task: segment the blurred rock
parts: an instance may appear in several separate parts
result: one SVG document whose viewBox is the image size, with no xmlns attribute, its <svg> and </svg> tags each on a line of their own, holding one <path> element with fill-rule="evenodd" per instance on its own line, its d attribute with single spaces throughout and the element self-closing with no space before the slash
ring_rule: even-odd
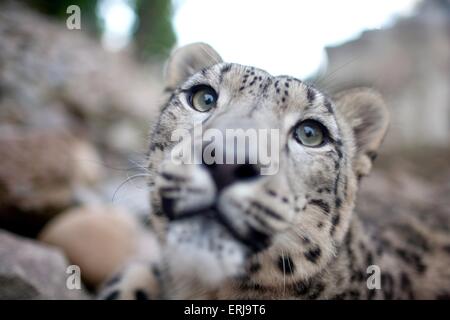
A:
<svg viewBox="0 0 450 320">
<path fill-rule="evenodd" d="M 407 146 L 450 147 L 450 0 L 429 0 L 420 2 L 414 16 L 399 19 L 392 26 L 385 29 L 366 31 L 357 39 L 335 47 L 330 47 L 326 50 L 328 55 L 327 72 L 315 80 L 317 86 L 331 93 L 357 86 L 367 86 L 374 87 L 382 93 L 392 114 L 391 125 L 384 145 L 390 150 Z"/>
<path fill-rule="evenodd" d="M 73 143 L 70 149 L 71 158 L 71 162 L 73 173 L 75 183 L 82 185 L 96 185 L 102 179 L 104 174 L 103 169 L 102 160 L 98 152 L 93 145 L 84 140 L 74 139 Z"/>
<path fill-rule="evenodd" d="M 68 290 L 66 284 L 68 275 L 66 272 L 68 265 L 67 261 L 60 251 L 38 243 L 18 237 L 5 231 L 0 230 L 0 300 L 9 299 L 88 299 L 89 296 L 84 289 Z"/>
<path fill-rule="evenodd" d="M 375 169 L 369 176 L 361 181 L 361 185 L 356 203 L 356 207 L 355 212 L 362 217 L 369 227 L 384 225 L 394 223 L 400 216 L 418 216 L 424 224 L 432 225 L 436 230 L 449 225 L 450 221 L 450 187 L 450 166 L 438 169 L 434 176 L 430 176 L 423 178 L 417 175 L 414 171 L 410 172 L 407 168 L 412 166 L 410 162 L 406 161 L 395 161 L 398 163 L 391 168 Z M 444 222 L 439 226 L 439 221 Z M 439 179 L 435 177 L 440 175 Z"/>
<path fill-rule="evenodd" d="M 65 252 L 70 262 L 80 266 L 83 279 L 88 285 L 95 287 L 116 272 L 126 260 L 136 253 L 141 232 L 138 224 L 133 215 L 121 208 L 111 205 L 100 205 L 96 206 L 86 206 L 69 210 L 56 218 L 49 223 L 38 237 L 41 241 L 59 248 Z"/>
<path fill-rule="evenodd" d="M 74 186 L 95 183 L 101 175 L 101 167 L 94 161 L 99 161 L 99 157 L 93 147 L 88 143 L 75 138 L 63 130 L 14 130 L 0 130 L 0 157 L 2 161 L 0 168 L 0 227 L 22 234 L 33 236 L 52 217 L 74 202 Z"/>
<path fill-rule="evenodd" d="M 139 162 L 143 159 L 148 146 L 147 136 L 149 124 L 154 120 L 159 108 L 158 98 L 161 92 L 160 67 L 138 65 L 127 52 L 113 53 L 105 51 L 98 40 L 79 30 L 68 30 L 64 21 L 51 20 L 29 9 L 21 2 L 11 1 L 0 1 L 0 156 L 3 166 L 0 170 L 0 227 L 33 237 L 49 219 L 68 207 L 110 201 L 114 192 L 131 171 L 136 172 L 129 160 L 131 154 L 138 154 Z M 147 197 L 133 195 L 125 202 L 129 208 L 135 208 L 137 203 L 148 202 Z"/>
<path fill-rule="evenodd" d="M 21 128 L 54 128 L 68 130 L 74 135 L 93 142 L 108 151 L 126 154 L 136 148 L 136 143 L 142 143 L 141 148 L 147 145 L 145 139 L 136 141 L 132 144 L 109 143 L 106 132 L 112 132 L 117 125 L 120 132 L 139 132 L 145 137 L 147 133 L 149 122 L 153 120 L 158 110 L 157 100 L 161 90 L 160 80 L 154 76 L 155 70 L 138 65 L 126 53 L 116 54 L 105 51 L 98 42 L 79 30 L 68 30 L 64 21 L 50 20 L 28 9 L 16 1 L 1 1 L 0 10 L 0 125 L 11 125 Z"/>
</svg>

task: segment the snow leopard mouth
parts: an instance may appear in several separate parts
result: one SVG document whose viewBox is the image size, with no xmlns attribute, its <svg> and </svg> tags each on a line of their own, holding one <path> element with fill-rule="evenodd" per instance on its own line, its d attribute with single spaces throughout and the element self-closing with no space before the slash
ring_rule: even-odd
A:
<svg viewBox="0 0 450 320">
<path fill-rule="evenodd" d="M 239 243 L 243 245 L 253 253 L 259 252 L 267 247 L 268 243 L 267 235 L 253 228 L 249 231 L 243 234 L 236 229 L 228 218 L 226 214 L 219 209 L 216 204 L 209 207 L 193 211 L 189 211 L 185 212 L 181 215 L 169 217 L 170 221 L 177 221 L 203 217 L 206 221 L 215 222 L 222 226 L 227 233 Z"/>
</svg>

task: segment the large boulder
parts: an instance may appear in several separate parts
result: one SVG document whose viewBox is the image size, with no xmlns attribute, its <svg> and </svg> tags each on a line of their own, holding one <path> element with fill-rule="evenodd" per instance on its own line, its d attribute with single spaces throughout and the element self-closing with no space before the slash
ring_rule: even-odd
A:
<svg viewBox="0 0 450 320">
<path fill-rule="evenodd" d="M 136 151 L 145 146 L 143 137 L 147 132 L 148 124 L 155 116 L 158 109 L 158 99 L 162 88 L 159 73 L 153 68 L 139 65 L 126 53 L 112 53 L 104 50 L 100 43 L 83 32 L 67 29 L 64 21 L 51 20 L 32 11 L 18 1 L 0 1 L 0 125 L 6 124 L 24 128 L 40 128 L 67 129 L 77 136 L 83 136 L 86 140 L 93 141 L 107 150 L 127 154 L 131 151 Z"/>
<path fill-rule="evenodd" d="M 80 140 L 61 130 L 24 130 L 10 129 L 0 131 L 0 158 L 2 162 L 0 169 L 0 228 L 7 229 L 23 235 L 34 236 L 48 220 L 66 208 L 73 204 L 76 199 L 75 193 L 79 186 L 94 184 L 101 175 L 101 167 L 96 162 L 100 161 L 95 149 L 88 143 Z"/>
<path fill-rule="evenodd" d="M 114 205 L 89 205 L 69 210 L 63 213 L 50 222 L 43 230 L 37 238 L 41 241 L 59 248 L 63 250 L 71 263 L 78 265 L 81 269 L 81 275 L 86 284 L 93 288 L 97 287 L 121 268 L 130 258 L 138 256 L 141 248 L 154 252 L 155 240 L 143 230 L 139 222 L 133 214 L 124 209 Z"/>
<path fill-rule="evenodd" d="M 69 265 L 62 253 L 58 250 L 31 240 L 19 237 L 8 232 L 0 230 L 0 300 L 9 299 L 87 299 L 90 297 L 83 288 L 79 289 L 68 289 L 67 284 L 67 280 L 70 274 L 66 273 Z"/>
</svg>

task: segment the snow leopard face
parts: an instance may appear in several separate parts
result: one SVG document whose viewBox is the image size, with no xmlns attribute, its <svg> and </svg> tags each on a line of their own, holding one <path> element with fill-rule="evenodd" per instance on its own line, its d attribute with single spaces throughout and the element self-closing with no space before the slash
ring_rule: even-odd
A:
<svg viewBox="0 0 450 320">
<path fill-rule="evenodd" d="M 194 44 L 175 51 L 167 67 L 167 99 L 151 137 L 149 163 L 153 222 L 165 241 L 165 256 L 175 274 L 193 276 L 203 282 L 216 284 L 225 278 L 234 278 L 266 269 L 259 277 L 269 277 L 274 284 L 282 280 L 295 281 L 307 278 L 321 271 L 334 255 L 348 228 L 359 177 L 367 174 L 387 128 L 388 120 L 386 109 L 378 95 L 367 89 L 352 90 L 331 98 L 306 83 L 289 76 L 273 76 L 257 68 L 222 62 L 220 56 L 210 47 L 204 44 Z M 230 146 L 222 138 L 227 136 L 227 130 L 232 130 L 238 138 L 246 134 L 247 144 Z M 186 162 L 182 151 L 198 149 Z M 270 157 L 264 159 L 252 156 L 251 149 Z M 255 133 L 258 140 L 248 141 L 250 133 Z M 208 139 L 208 132 L 215 132 Z M 267 140 L 261 137 L 267 132 Z"/>
</svg>

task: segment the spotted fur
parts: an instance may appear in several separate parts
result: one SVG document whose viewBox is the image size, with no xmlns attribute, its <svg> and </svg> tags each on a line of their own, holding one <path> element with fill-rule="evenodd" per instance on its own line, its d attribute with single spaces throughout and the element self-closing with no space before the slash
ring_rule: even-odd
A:
<svg viewBox="0 0 450 320">
<path fill-rule="evenodd" d="M 103 290 L 105 298 L 221 298 L 376 299 L 448 298 L 450 290 L 450 240 L 448 233 L 433 231 L 412 216 L 380 229 L 364 226 L 353 211 L 359 180 L 368 174 L 388 126 L 388 113 L 379 95 L 369 89 L 354 89 L 330 98 L 304 82 L 289 76 L 273 76 L 257 68 L 222 62 L 220 56 L 206 44 L 193 44 L 176 51 L 168 63 L 166 101 L 151 136 L 149 160 L 153 228 L 160 236 L 163 253 L 160 260 L 146 263 L 160 267 L 136 268 L 131 277 L 124 271 L 121 280 Z M 233 181 L 223 188 L 204 165 L 176 165 L 171 159 L 171 152 L 178 143 L 171 141 L 170 136 L 175 129 L 193 130 L 194 121 L 201 122 L 205 128 L 276 128 L 280 130 L 279 170 L 278 174 L 247 181 Z M 318 148 L 306 148 L 292 138 L 292 126 L 305 119 L 314 119 L 321 122 L 329 133 L 328 143 Z M 188 105 L 186 94 L 194 85 L 209 85 L 218 93 L 218 106 L 210 112 L 200 113 Z M 381 289 L 369 289 L 367 267 L 375 264 L 381 268 Z M 143 282 L 135 281 L 137 272 L 146 274 L 138 277 Z"/>
</svg>

